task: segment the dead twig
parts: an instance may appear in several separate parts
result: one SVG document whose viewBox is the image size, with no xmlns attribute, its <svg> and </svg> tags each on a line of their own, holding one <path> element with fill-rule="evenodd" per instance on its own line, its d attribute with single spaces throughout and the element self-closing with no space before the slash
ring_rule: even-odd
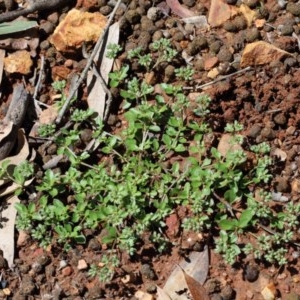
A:
<svg viewBox="0 0 300 300">
<path fill-rule="evenodd" d="M 37 1 L 33 0 L 30 0 L 27 7 L 23 9 L 11 11 L 9 11 L 1 15 L 0 16 L 0 22 L 4 22 L 13 20 L 20 16 L 22 16 L 38 11 L 46 10 L 56 8 L 56 7 L 64 5 L 71 1 L 72 0 L 41 0 Z"/>
<path fill-rule="evenodd" d="M 84 69 L 80 75 L 79 78 L 74 86 L 74 88 L 70 90 L 69 95 L 60 111 L 59 112 L 55 122 L 58 124 L 60 123 L 66 111 L 69 106 L 71 101 L 73 98 L 79 87 L 85 79 L 87 75 L 87 73 L 93 63 L 93 61 L 101 46 L 102 46 L 102 42 L 109 28 L 117 10 L 121 4 L 121 0 L 118 0 L 118 1 L 113 10 L 103 31 L 103 33 L 99 38 L 90 56 Z"/>
<path fill-rule="evenodd" d="M 238 75 L 242 73 L 246 72 L 252 69 L 249 65 L 248 67 L 245 68 L 237 71 L 228 75 L 223 76 L 212 81 L 208 83 L 201 85 L 200 85 L 193 87 L 183 87 L 183 89 L 188 90 L 195 90 L 202 89 L 209 86 L 214 84 L 218 82 L 229 78 L 233 76 Z"/>
</svg>

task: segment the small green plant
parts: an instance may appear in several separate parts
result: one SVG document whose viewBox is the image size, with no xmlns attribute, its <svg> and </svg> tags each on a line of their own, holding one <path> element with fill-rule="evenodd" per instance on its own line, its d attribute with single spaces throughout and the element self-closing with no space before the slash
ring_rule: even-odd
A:
<svg viewBox="0 0 300 300">
<path fill-rule="evenodd" d="M 47 138 L 45 137 L 50 137 L 55 133 L 56 129 L 56 125 L 54 124 L 43 124 L 39 126 L 38 131 L 39 136 L 42 137 Z"/>
<path fill-rule="evenodd" d="M 62 81 L 54 81 L 52 84 L 52 86 L 55 91 L 63 93 L 66 86 L 66 81 L 64 80 L 60 80 Z"/>
<path fill-rule="evenodd" d="M 109 45 L 108 43 L 107 49 L 106 56 L 111 59 L 115 59 L 120 51 L 122 50 L 122 47 L 118 44 L 110 43 Z"/>
<path fill-rule="evenodd" d="M 128 74 L 129 66 L 127 65 L 123 66 L 122 66 L 120 70 L 112 72 L 109 74 L 110 82 L 110 87 L 115 87 L 119 86 L 119 85 L 123 80 L 127 78 Z"/>
<path fill-rule="evenodd" d="M 188 207 L 189 215 L 183 221 L 183 229 L 205 232 L 220 232 L 215 240 L 216 250 L 232 265 L 241 254 L 253 253 L 257 258 L 280 264 L 286 261 L 286 244 L 294 238 L 299 221 L 300 206 L 293 203 L 280 209 L 272 207 L 270 194 L 263 191 L 271 178 L 269 168 L 272 163 L 269 154 L 270 148 L 267 142 L 248 147 L 242 134 L 243 126 L 236 121 L 226 125 L 224 130 L 231 138 L 230 150 L 222 154 L 209 142 L 213 136 L 211 127 L 207 121 L 211 100 L 207 95 L 201 95 L 191 103 L 183 87 L 172 84 L 161 83 L 161 95 L 143 76 L 143 72 L 133 75 L 128 64 L 109 74 L 111 87 L 117 87 L 123 100 L 123 127 L 114 134 L 106 131 L 106 127 L 90 110 L 84 111 L 76 109 L 70 112 L 72 127 L 67 129 L 62 128 L 54 140 L 58 148 L 57 153 L 65 158 L 63 173 L 46 170 L 36 189 L 41 196 L 33 203 L 17 204 L 18 218 L 17 227 L 28 231 L 44 246 L 54 243 L 59 244 L 68 250 L 75 243 L 85 243 L 84 233 L 88 230 L 102 233 L 102 242 L 112 251 L 116 248 L 132 256 L 137 250 L 143 236 L 147 235 L 160 252 L 165 251 L 170 244 L 165 235 L 167 217 L 180 207 Z M 138 61 L 144 71 L 154 70 L 163 62 L 171 62 L 177 54 L 168 39 L 162 39 L 151 44 L 151 53 L 146 53 L 139 47 L 128 52 L 128 59 Z M 103 254 L 100 265 L 90 267 L 89 275 L 99 277 L 101 281 L 110 281 L 119 262 L 114 253 Z M 81 146 L 81 131 L 87 127 L 93 131 L 94 153 Z M 190 67 L 178 69 L 177 74 L 184 80 L 190 80 L 193 72 Z M 266 235 L 255 235 L 266 218 L 269 224 Z M 244 245 L 239 241 L 251 234 L 256 240 L 256 244 Z M 64 83 L 55 83 L 55 89 L 63 94 Z M 56 128 L 44 128 L 45 135 L 51 135 Z M 3 164 L 0 173 L 5 174 L 7 165 Z M 252 164 L 251 170 L 247 169 L 248 162 Z M 233 151 L 235 144 L 239 145 L 238 150 Z M 17 179 L 22 182 L 23 176 Z M 114 54 L 119 49 L 113 49 Z"/>
<path fill-rule="evenodd" d="M 98 265 L 94 264 L 92 264 L 88 272 L 88 275 L 92 277 L 98 277 L 100 281 L 105 283 L 111 281 L 115 273 L 115 269 L 119 266 L 120 262 L 116 254 L 109 254 L 107 255 L 103 255 Z"/>
<path fill-rule="evenodd" d="M 194 73 L 194 70 L 189 66 L 185 67 L 182 67 L 175 69 L 175 74 L 178 79 L 187 81 L 191 80 Z"/>
</svg>

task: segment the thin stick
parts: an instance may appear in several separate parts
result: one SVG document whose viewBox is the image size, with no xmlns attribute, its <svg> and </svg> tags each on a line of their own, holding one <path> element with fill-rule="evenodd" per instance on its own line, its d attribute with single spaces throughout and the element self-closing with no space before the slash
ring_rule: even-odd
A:
<svg viewBox="0 0 300 300">
<path fill-rule="evenodd" d="M 205 84 L 196 86 L 197 87 L 184 87 L 183 89 L 187 90 L 191 90 L 202 89 L 206 87 L 214 84 L 218 82 L 229 78 L 233 76 L 238 75 L 247 71 L 251 70 L 252 68 L 249 66 L 245 68 L 237 71 L 231 74 L 220 77 L 215 80 Z"/>
<path fill-rule="evenodd" d="M 37 83 L 35 87 L 35 89 L 33 97 L 34 101 L 38 100 L 37 99 L 37 95 L 40 89 L 40 87 L 43 75 L 44 69 L 44 67 L 45 59 L 43 54 L 41 57 L 41 63 L 39 75 Z"/>
<path fill-rule="evenodd" d="M 58 124 L 62 121 L 61 120 L 65 113 L 71 101 L 79 87 L 82 83 L 85 78 L 86 78 L 88 71 L 89 70 L 98 51 L 102 45 L 102 42 L 107 32 L 116 12 L 119 7 L 121 3 L 121 0 L 118 0 L 118 1 L 113 10 L 104 29 L 103 33 L 99 38 L 90 56 L 86 65 L 73 89 L 69 91 L 69 95 L 59 113 L 57 117 L 55 122 Z"/>
<path fill-rule="evenodd" d="M 42 0 L 36 1 L 30 0 L 32 1 L 28 1 L 28 5 L 26 8 L 12 11 L 9 11 L 0 15 L 0 22 L 10 21 L 11 20 L 15 19 L 20 16 L 22 16 L 38 11 L 53 9 L 53 8 L 67 4 L 71 0 L 50 0 L 52 1 L 46 0 Z"/>
</svg>

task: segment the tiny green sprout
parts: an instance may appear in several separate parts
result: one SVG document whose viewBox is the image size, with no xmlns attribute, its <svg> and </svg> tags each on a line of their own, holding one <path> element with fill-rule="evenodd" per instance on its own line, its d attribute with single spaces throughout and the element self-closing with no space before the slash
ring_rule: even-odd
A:
<svg viewBox="0 0 300 300">
<path fill-rule="evenodd" d="M 206 115 L 210 112 L 209 109 L 208 109 L 211 102 L 211 98 L 207 95 L 205 94 L 201 94 L 203 95 L 198 96 L 195 101 L 197 106 L 193 111 L 196 116 L 202 117 Z"/>
<path fill-rule="evenodd" d="M 257 145 L 252 145 L 249 149 L 255 153 L 260 154 L 267 154 L 269 153 L 271 148 L 270 149 L 270 145 L 265 142 L 263 142 Z"/>
<path fill-rule="evenodd" d="M 52 136 L 55 133 L 56 129 L 56 125 L 54 124 L 44 124 L 40 125 L 38 129 L 38 133 L 40 137 L 44 137 L 44 138 Z"/>
<path fill-rule="evenodd" d="M 15 182 L 21 186 L 23 186 L 25 182 L 29 177 L 33 176 L 33 170 L 34 172 L 33 165 L 27 161 L 25 161 L 15 166 L 13 173 L 13 178 Z"/>
<path fill-rule="evenodd" d="M 118 53 L 122 50 L 122 48 L 119 44 L 111 43 L 109 44 L 108 44 L 107 48 L 106 57 L 111 59 L 115 59 L 116 58 Z"/>
<path fill-rule="evenodd" d="M 75 109 L 71 116 L 71 120 L 79 123 L 88 120 L 94 113 L 94 111 L 90 109 L 85 110 Z"/>
<path fill-rule="evenodd" d="M 150 66 L 152 62 L 151 54 L 146 54 L 141 56 L 140 55 L 138 62 L 140 65 L 146 67 L 148 69 Z"/>
<path fill-rule="evenodd" d="M 129 69 L 129 66 L 127 65 L 123 66 L 122 66 L 120 70 L 109 73 L 110 83 L 110 87 L 115 87 L 119 86 L 119 85 L 123 80 L 127 78 Z"/>
<path fill-rule="evenodd" d="M 182 67 L 175 69 L 175 74 L 178 79 L 184 80 L 188 81 L 191 80 L 194 73 L 194 70 L 189 66 L 185 67 Z"/>
<path fill-rule="evenodd" d="M 54 90 L 59 92 L 63 92 L 63 91 L 66 86 L 66 81 L 64 80 L 60 80 L 62 81 L 54 81 L 52 84 L 52 86 Z"/>
<path fill-rule="evenodd" d="M 166 49 L 170 47 L 171 47 L 171 43 L 170 40 L 169 40 L 165 38 L 162 38 L 158 40 L 153 42 L 152 46 L 154 50 L 158 50 L 157 51 L 162 49 Z"/>
<path fill-rule="evenodd" d="M 243 130 L 243 125 L 239 123 L 239 122 L 235 120 L 233 124 L 226 124 L 225 128 L 225 132 L 231 133 L 235 133 Z"/>
<path fill-rule="evenodd" d="M 141 47 L 136 47 L 138 48 L 130 49 L 127 54 L 128 59 L 133 59 L 131 58 L 139 57 L 141 55 L 142 49 Z"/>
</svg>

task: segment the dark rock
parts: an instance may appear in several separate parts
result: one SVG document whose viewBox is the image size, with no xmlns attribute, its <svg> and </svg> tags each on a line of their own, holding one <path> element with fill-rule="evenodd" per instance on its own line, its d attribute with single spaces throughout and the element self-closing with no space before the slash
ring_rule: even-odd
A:
<svg viewBox="0 0 300 300">
<path fill-rule="evenodd" d="M 233 59 L 233 55 L 227 47 L 222 47 L 217 55 L 218 58 L 220 62 L 231 62 Z"/>
<path fill-rule="evenodd" d="M 220 50 L 223 44 L 222 41 L 218 40 L 217 40 L 213 41 L 213 42 L 209 44 L 209 48 L 210 52 L 214 53 L 212 54 L 217 54 Z"/>
<path fill-rule="evenodd" d="M 147 50 L 148 47 L 150 43 L 152 38 L 151 34 L 147 31 L 142 31 L 139 36 L 138 40 L 139 48 L 140 46 L 143 50 Z"/>
<path fill-rule="evenodd" d="M 112 11 L 112 7 L 111 7 L 107 5 L 104 6 L 99 9 L 100 13 L 104 15 L 104 16 L 108 16 Z"/>
<path fill-rule="evenodd" d="M 246 28 L 247 28 L 247 23 L 246 19 L 242 16 L 239 16 L 235 17 L 233 21 L 238 30 L 242 30 Z"/>
<path fill-rule="evenodd" d="M 213 300 L 223 300 L 222 296 L 218 294 L 214 294 L 212 295 L 211 295 L 210 299 Z"/>
<path fill-rule="evenodd" d="M 233 289 L 230 285 L 225 285 L 227 286 L 223 287 L 220 294 L 221 294 L 223 300 L 230 300 L 234 299 L 234 295 L 235 293 Z"/>
<path fill-rule="evenodd" d="M 268 140 L 273 139 L 275 136 L 274 130 L 272 128 L 266 127 L 262 129 L 261 134 L 262 138 Z"/>
<path fill-rule="evenodd" d="M 163 35 L 162 31 L 158 30 L 160 31 L 155 31 L 152 36 L 152 40 L 153 42 L 158 40 L 162 38 L 163 36 Z"/>
<path fill-rule="evenodd" d="M 278 113 L 280 114 L 276 114 L 274 117 L 274 122 L 279 125 L 285 125 L 287 123 L 287 119 L 283 113 Z"/>
<path fill-rule="evenodd" d="M 294 33 L 294 30 L 293 26 L 289 24 L 286 24 L 282 26 L 280 30 L 281 34 L 285 36 L 289 36 L 292 35 L 293 31 Z"/>
<path fill-rule="evenodd" d="M 220 289 L 221 284 L 219 280 L 212 278 L 213 279 L 208 279 L 204 285 L 205 288 L 207 292 L 208 293 L 210 294 L 217 293 L 221 290 Z"/>
<path fill-rule="evenodd" d="M 262 129 L 262 128 L 259 124 L 255 124 L 249 129 L 248 136 L 249 136 L 253 138 L 256 138 L 260 133 Z"/>
<path fill-rule="evenodd" d="M 260 2 L 259 0 L 245 0 L 242 2 L 251 8 L 255 8 Z"/>
<path fill-rule="evenodd" d="M 23 295 L 27 296 L 32 295 L 36 288 L 35 284 L 34 283 L 30 277 L 23 277 L 22 283 L 20 287 L 20 294 Z"/>
<path fill-rule="evenodd" d="M 96 238 L 92 238 L 89 242 L 88 244 L 88 248 L 94 251 L 98 251 L 101 250 L 101 245 L 97 239 Z"/>
<path fill-rule="evenodd" d="M 230 21 L 226 21 L 223 25 L 223 27 L 226 31 L 231 32 L 237 32 L 238 30 L 238 29 L 236 25 L 233 21 L 229 20 Z"/>
<path fill-rule="evenodd" d="M 290 192 L 291 187 L 288 179 L 286 176 L 281 176 L 283 177 L 278 177 L 276 181 L 275 186 L 277 192 Z"/>
<path fill-rule="evenodd" d="M 259 271 L 257 267 L 253 265 L 247 265 L 246 267 L 244 276 L 245 280 L 250 281 L 248 282 L 253 282 L 257 280 L 259 275 Z"/>
<path fill-rule="evenodd" d="M 92 140 L 93 131 L 90 129 L 87 128 L 83 129 L 80 133 L 80 138 L 82 141 L 82 142 L 86 143 L 86 144 Z"/>
<path fill-rule="evenodd" d="M 42 272 L 43 270 L 43 266 L 37 262 L 34 262 L 31 266 L 31 270 L 35 273 L 37 274 Z"/>
<path fill-rule="evenodd" d="M 290 1 L 289 0 L 286 8 L 286 10 L 296 16 L 300 16 L 300 4 L 298 3 L 293 3 Z"/>
<path fill-rule="evenodd" d="M 153 34 L 157 29 L 152 20 L 151 20 L 145 16 L 144 15 L 141 19 L 141 29 L 142 31 L 146 31 L 150 33 L 151 34 Z"/>
<path fill-rule="evenodd" d="M 55 26 L 52 22 L 48 21 L 47 21 L 43 23 L 39 26 L 39 29 L 42 33 L 46 35 L 46 36 L 54 32 L 55 28 Z"/>
<path fill-rule="evenodd" d="M 147 283 L 146 286 L 146 292 L 152 294 L 156 293 L 157 289 L 156 285 L 153 283 Z"/>
<path fill-rule="evenodd" d="M 260 33 L 258 29 L 256 28 L 251 28 L 246 31 L 246 36 L 245 34 L 246 41 L 250 43 L 255 41 L 256 40 L 260 39 Z"/>
<path fill-rule="evenodd" d="M 174 78 L 175 71 L 175 67 L 171 65 L 168 65 L 165 69 L 164 76 L 165 74 L 164 78 L 164 82 L 168 82 Z"/>
<path fill-rule="evenodd" d="M 156 275 L 152 267 L 148 264 L 143 264 L 141 267 L 140 273 L 141 271 L 142 276 L 148 279 L 154 280 L 156 279 Z"/>
<path fill-rule="evenodd" d="M 1 254 L 0 259 L 0 269 L 4 269 L 7 268 L 8 265 L 6 260 Z"/>
<path fill-rule="evenodd" d="M 186 49 L 187 54 L 193 56 L 197 54 L 201 49 L 205 49 L 207 46 L 208 45 L 207 40 L 206 38 L 202 36 L 198 36 L 190 43 Z"/>
<path fill-rule="evenodd" d="M 126 12 L 125 16 L 126 20 L 131 24 L 136 24 L 140 21 L 141 17 L 136 11 L 137 10 L 130 9 Z"/>
</svg>

